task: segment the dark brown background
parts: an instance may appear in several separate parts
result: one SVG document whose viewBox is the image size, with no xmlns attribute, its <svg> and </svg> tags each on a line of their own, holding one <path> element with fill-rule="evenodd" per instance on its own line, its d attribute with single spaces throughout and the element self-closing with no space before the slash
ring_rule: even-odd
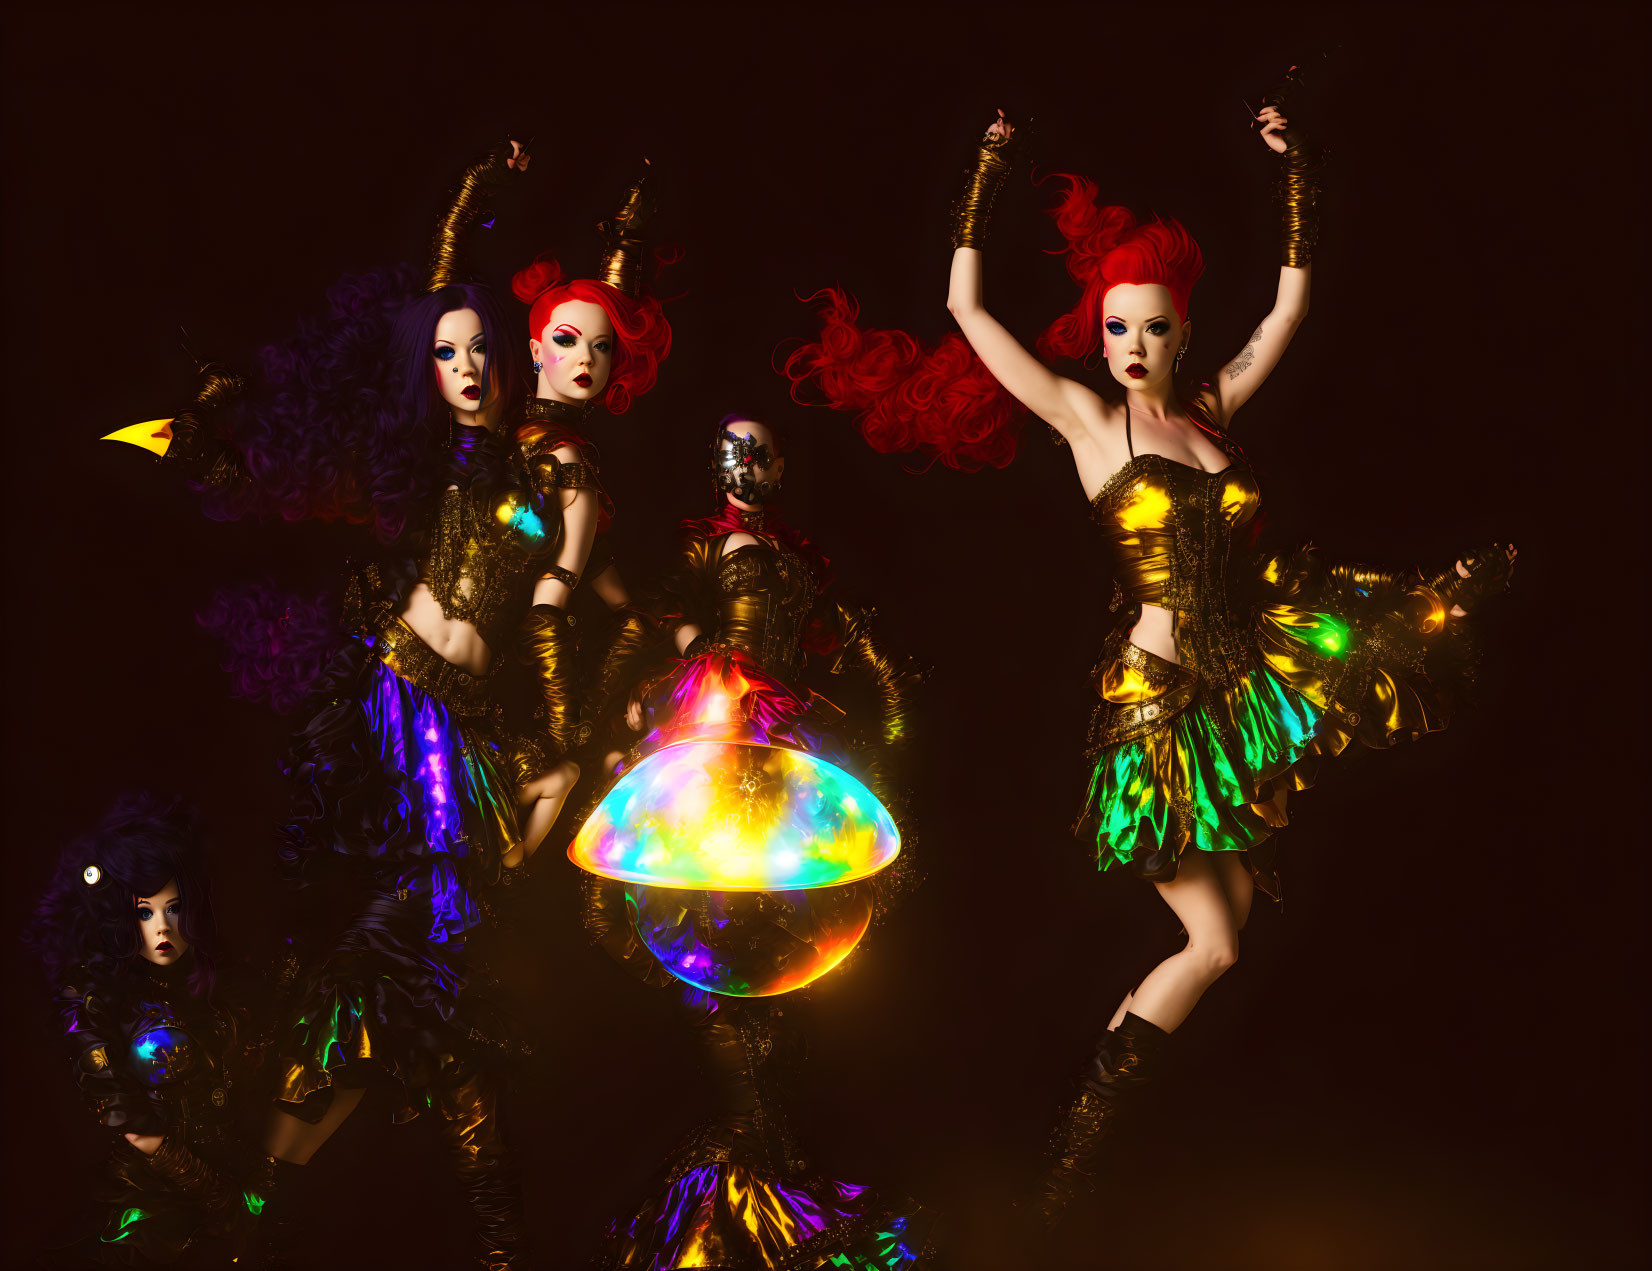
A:
<svg viewBox="0 0 1652 1271">
<path fill-rule="evenodd" d="M 235 948 L 256 955 L 282 925 L 267 828 L 279 813 L 281 721 L 233 700 L 191 613 L 218 583 L 260 574 L 324 584 L 340 542 L 319 528 L 211 524 L 134 452 L 93 441 L 114 426 L 171 412 L 190 382 L 175 336 L 245 366 L 343 271 L 419 256 L 446 182 L 507 127 L 537 137 L 528 188 L 477 249 L 495 280 L 547 247 L 588 270 L 594 222 L 644 152 L 668 189 L 664 230 L 688 248 L 661 386 L 624 418 L 598 423 L 623 565 L 640 582 L 663 561 L 675 519 L 710 507 L 700 464 L 708 426 L 732 408 L 772 417 L 789 431 L 788 511 L 833 554 L 846 590 L 879 603 L 888 642 L 935 665 L 913 771 L 930 879 L 900 918 L 807 1003 L 815 1053 L 798 1113 L 819 1161 L 840 1176 L 901 1187 L 951 1212 L 957 1268 L 1022 1266 L 996 1229 L 1004 1200 L 1028 1171 L 1070 1071 L 1122 992 L 1176 937 L 1170 916 L 1143 885 L 1097 874 L 1065 832 L 1084 778 L 1077 758 L 1106 587 L 1069 461 L 1034 428 L 1008 471 L 915 476 L 867 449 L 839 417 L 789 405 L 770 356 L 812 324 L 792 292 L 839 281 L 859 294 L 867 318 L 937 337 L 946 330 L 944 207 L 972 138 L 999 104 L 1039 117 L 1045 160 L 1094 174 L 1107 198 L 1177 214 L 1205 247 L 1193 360 L 1214 367 L 1270 305 L 1276 269 L 1267 158 L 1241 113 L 1291 61 L 1342 44 L 1315 127 L 1336 149 L 1311 320 L 1237 429 L 1263 470 L 1274 526 L 1346 557 L 1435 565 L 1494 535 L 1522 546 L 1517 591 L 1489 614 L 1484 703 L 1441 737 L 1339 770 L 1303 800 L 1285 847 L 1289 907 L 1258 912 L 1239 963 L 1179 1033 L 1166 1098 L 1124 1143 L 1095 1217 L 1038 1265 L 1223 1268 L 1618 1266 L 1643 1253 L 1643 979 L 1642 585 L 1626 558 L 1639 539 L 1644 417 L 1621 392 L 1640 357 L 1643 217 L 1624 219 L 1637 168 L 1628 124 L 1645 106 L 1629 8 L 1374 8 L 1330 26 L 1277 7 L 1163 4 L 992 13 L 563 6 L 483 13 L 460 7 L 274 13 L 36 10 L 7 47 L 7 845 L 4 930 L 16 933 L 57 847 L 126 787 L 182 791 L 210 817 L 221 915 Z M 572 911 L 572 871 L 548 852 L 532 885 L 541 921 L 518 934 L 512 976 L 545 1043 L 516 1100 L 531 1211 L 549 1265 L 574 1265 L 699 1110 L 681 1039 L 645 993 L 584 944 Z M 330 1192 L 310 1209 L 319 1266 L 454 1266 L 461 1213 L 425 1131 L 362 1115 L 315 1163 Z M 8 1227 L 25 1251 L 72 1210 L 102 1141 L 72 1092 L 27 950 L 6 939 Z M 987 280 L 992 307 L 1027 338 L 1071 299 L 1034 191 L 1017 185 L 1004 200 Z"/>
</svg>

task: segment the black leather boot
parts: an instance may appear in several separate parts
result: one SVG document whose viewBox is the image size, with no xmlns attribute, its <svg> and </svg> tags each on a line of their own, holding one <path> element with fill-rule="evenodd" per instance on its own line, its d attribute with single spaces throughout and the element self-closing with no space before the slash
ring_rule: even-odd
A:
<svg viewBox="0 0 1652 1271">
<path fill-rule="evenodd" d="M 478 1070 L 460 1083 L 440 1089 L 435 1100 L 444 1146 L 476 1221 L 477 1271 L 522 1271 L 529 1266 L 524 1229 L 523 1203 L 520 1185 L 500 1130 L 497 1081 L 485 1070 Z"/>
<path fill-rule="evenodd" d="M 1169 1033 L 1128 1012 L 1119 1026 L 1102 1037 L 1090 1062 L 1081 1075 L 1076 1096 L 1063 1112 L 1050 1138 L 1051 1163 L 1031 1204 L 1047 1227 L 1053 1227 L 1075 1197 L 1092 1191 L 1094 1167 L 1103 1146 L 1116 1129 L 1119 1116 L 1135 1092 L 1150 1081 L 1158 1063 L 1158 1057 Z"/>
<path fill-rule="evenodd" d="M 258 1210 L 250 1263 L 254 1271 L 293 1271 L 304 1264 L 304 1260 L 295 1250 L 295 1230 L 291 1217 L 294 1193 L 306 1172 L 304 1167 L 266 1155 L 260 1163 L 249 1190 L 262 1202 Z"/>
</svg>

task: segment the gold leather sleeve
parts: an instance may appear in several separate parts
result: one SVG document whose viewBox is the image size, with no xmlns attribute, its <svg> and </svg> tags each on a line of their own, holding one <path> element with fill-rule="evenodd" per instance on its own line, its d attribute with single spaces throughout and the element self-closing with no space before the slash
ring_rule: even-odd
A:
<svg viewBox="0 0 1652 1271">
<path fill-rule="evenodd" d="M 1275 200 L 1280 210 L 1281 264 L 1286 267 L 1303 268 L 1310 264 L 1319 233 L 1318 200 L 1324 153 L 1297 125 L 1286 128 L 1281 135 L 1287 149 L 1279 156 L 1280 170 L 1275 185 Z M 1305 78 L 1302 66 L 1293 66 L 1264 100 L 1288 116 L 1293 113 L 1293 104 L 1299 102 Z"/>
<path fill-rule="evenodd" d="M 440 220 L 431 246 L 428 290 L 433 292 L 451 284 L 467 280 L 463 262 L 465 237 L 469 227 L 491 206 L 491 192 L 506 185 L 513 172 L 508 164 L 513 149 L 507 141 L 467 169 L 450 196 L 448 207 Z"/>
<path fill-rule="evenodd" d="M 875 609 L 854 607 L 835 602 L 833 619 L 843 645 L 832 668 L 834 673 L 842 673 L 852 668 L 870 680 L 880 704 L 880 718 L 877 739 L 885 746 L 894 746 L 906 738 L 910 722 L 910 691 L 920 677 L 910 669 L 897 666 L 871 633 Z"/>
<path fill-rule="evenodd" d="M 228 1209 L 241 1200 L 241 1188 L 233 1177 L 195 1155 L 176 1133 L 167 1133 L 159 1149 L 148 1159 L 151 1169 L 204 1208 L 213 1211 Z"/>
<path fill-rule="evenodd" d="M 676 565 L 661 583 L 658 595 L 650 607 L 661 624 L 671 631 L 683 623 L 697 624 L 706 635 L 715 635 L 719 611 L 715 571 L 718 561 L 716 550 L 721 540 L 692 535 L 684 539 L 682 553 Z"/>
<path fill-rule="evenodd" d="M 531 744 L 522 745 L 518 773 L 520 780 L 523 766 L 537 758 L 547 760 L 567 753 L 589 737 L 589 725 L 580 720 L 577 699 L 578 669 L 573 617 L 556 606 L 544 604 L 531 607 L 522 625 L 518 645 L 519 655 L 531 674 L 534 687 L 532 712 L 536 733 L 555 750 L 555 756 L 545 754 L 542 746 L 537 757 Z M 532 776 L 538 776 L 551 765 L 547 762 Z"/>
<path fill-rule="evenodd" d="M 674 652 L 659 621 L 651 614 L 636 606 L 628 606 L 615 613 L 616 621 L 593 679 L 588 697 L 599 720 L 620 705 L 631 689 L 649 670 L 662 654 Z"/>
<path fill-rule="evenodd" d="M 1323 165 L 1319 150 L 1306 142 L 1290 147 L 1280 158 L 1280 171 L 1275 188 L 1275 198 L 1280 210 L 1281 264 L 1286 267 L 1303 268 L 1310 264 L 1319 236 L 1318 198 L 1320 191 L 1320 175 Z"/>
<path fill-rule="evenodd" d="M 983 137 L 970 168 L 966 172 L 964 185 L 951 208 L 952 241 L 954 248 L 983 248 L 988 238 L 992 211 L 997 197 L 1013 166 L 1017 148 L 1016 139 L 990 134 Z"/>
</svg>

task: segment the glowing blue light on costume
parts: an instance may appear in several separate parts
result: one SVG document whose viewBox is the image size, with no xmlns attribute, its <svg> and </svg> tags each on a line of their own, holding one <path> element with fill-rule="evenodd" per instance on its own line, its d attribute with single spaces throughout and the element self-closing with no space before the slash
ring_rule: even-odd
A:
<svg viewBox="0 0 1652 1271">
<path fill-rule="evenodd" d="M 513 497 L 500 503 L 495 513 L 500 522 L 514 532 L 535 541 L 545 539 L 545 527 L 542 519 L 530 504 Z"/>
</svg>

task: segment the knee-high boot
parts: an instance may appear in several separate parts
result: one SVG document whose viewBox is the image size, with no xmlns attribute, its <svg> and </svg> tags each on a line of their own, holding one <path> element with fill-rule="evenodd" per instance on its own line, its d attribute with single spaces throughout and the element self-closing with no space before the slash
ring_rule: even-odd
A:
<svg viewBox="0 0 1652 1271">
<path fill-rule="evenodd" d="M 271 1156 L 265 1156 L 260 1163 L 249 1191 L 259 1200 L 250 1266 L 256 1271 L 294 1271 L 306 1261 L 295 1249 L 295 1231 L 291 1216 L 295 1191 L 306 1174 L 306 1168 Z"/>
<path fill-rule="evenodd" d="M 1065 1108 L 1050 1138 L 1051 1162 L 1032 1204 L 1047 1226 L 1053 1226 L 1074 1198 L 1092 1190 L 1094 1166 L 1104 1144 L 1115 1132 L 1120 1114 L 1136 1092 L 1151 1081 L 1169 1033 L 1129 1012 L 1117 1028 L 1104 1035 L 1080 1077 L 1075 1099 Z"/>
<path fill-rule="evenodd" d="M 444 1146 L 476 1220 L 477 1271 L 523 1271 L 528 1265 L 520 1184 L 500 1131 L 497 1079 L 481 1068 L 461 1082 L 438 1090 L 435 1100 Z"/>
</svg>

